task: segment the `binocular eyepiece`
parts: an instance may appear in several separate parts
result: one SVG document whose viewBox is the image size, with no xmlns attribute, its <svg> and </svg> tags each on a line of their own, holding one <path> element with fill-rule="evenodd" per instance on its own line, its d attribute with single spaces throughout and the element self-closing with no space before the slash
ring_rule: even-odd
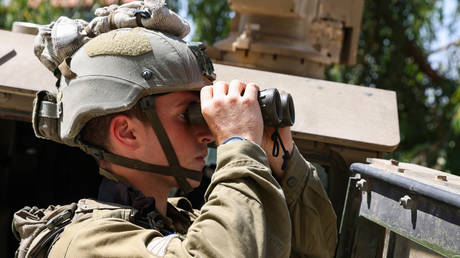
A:
<svg viewBox="0 0 460 258">
<path fill-rule="evenodd" d="M 267 126 L 279 127 L 283 127 L 292 126 L 295 121 L 295 111 L 292 96 L 288 93 L 282 93 L 280 94 L 278 90 L 274 88 L 270 89 L 259 91 L 258 100 L 261 110 L 264 123 Z M 186 112 L 186 118 L 190 124 L 201 125 L 206 123 L 202 115 L 200 103 L 194 103 L 190 104 Z"/>
</svg>

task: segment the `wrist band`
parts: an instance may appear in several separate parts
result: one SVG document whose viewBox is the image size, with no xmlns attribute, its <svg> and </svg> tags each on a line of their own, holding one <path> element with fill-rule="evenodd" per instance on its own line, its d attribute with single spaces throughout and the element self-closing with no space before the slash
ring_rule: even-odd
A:
<svg viewBox="0 0 460 258">
<path fill-rule="evenodd" d="M 230 142 L 237 141 L 241 141 L 246 140 L 248 139 L 238 136 L 234 136 L 227 138 L 222 144 L 222 145 Z"/>
</svg>

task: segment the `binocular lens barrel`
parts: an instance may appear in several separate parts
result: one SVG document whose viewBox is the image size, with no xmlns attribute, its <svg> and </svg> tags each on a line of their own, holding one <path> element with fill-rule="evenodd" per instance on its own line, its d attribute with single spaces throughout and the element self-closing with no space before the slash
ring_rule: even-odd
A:
<svg viewBox="0 0 460 258">
<path fill-rule="evenodd" d="M 280 126 L 281 127 L 291 126 L 294 124 L 295 120 L 295 110 L 292 96 L 290 94 L 286 93 L 285 93 L 280 94 L 280 95 L 282 114 L 282 120 Z"/>
<path fill-rule="evenodd" d="M 258 101 L 260 106 L 263 119 L 265 125 L 270 126 L 276 126 L 281 124 L 283 116 L 282 110 L 281 103 L 280 95 L 277 89 L 269 89 L 265 90 L 259 91 Z"/>
<path fill-rule="evenodd" d="M 272 126 L 283 127 L 292 126 L 295 121 L 295 113 L 293 101 L 292 96 L 288 93 L 282 93 L 281 95 L 277 89 L 273 88 L 274 89 L 269 89 L 260 91 L 259 94 L 258 99 L 261 110 L 264 123 L 267 126 Z M 190 104 L 186 112 L 186 118 L 190 124 L 197 125 L 202 125 L 206 123 L 202 115 L 200 103 L 195 103 Z"/>
</svg>

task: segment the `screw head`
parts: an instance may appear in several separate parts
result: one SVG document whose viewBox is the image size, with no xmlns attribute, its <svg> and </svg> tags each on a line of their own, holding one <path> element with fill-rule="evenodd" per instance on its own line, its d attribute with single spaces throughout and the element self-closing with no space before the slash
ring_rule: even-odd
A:
<svg viewBox="0 0 460 258">
<path fill-rule="evenodd" d="M 356 183 L 356 188 L 357 186 L 358 190 L 363 191 L 367 191 L 368 189 L 368 184 L 366 180 L 365 179 L 361 179 L 357 182 Z"/>
<path fill-rule="evenodd" d="M 449 181 L 447 179 L 447 176 L 443 175 L 438 175 L 437 178 L 437 179 L 445 182 Z"/>
<path fill-rule="evenodd" d="M 152 71 L 148 70 L 144 70 L 146 71 L 143 71 L 142 76 L 145 80 L 149 80 L 151 79 L 153 75 Z"/>
<path fill-rule="evenodd" d="M 400 198 L 400 205 L 405 209 L 412 209 L 416 206 L 414 206 L 414 202 L 410 196 L 406 195 Z"/>
<path fill-rule="evenodd" d="M 399 165 L 399 161 L 394 159 L 391 159 L 390 161 L 392 165 L 398 166 Z"/>
</svg>

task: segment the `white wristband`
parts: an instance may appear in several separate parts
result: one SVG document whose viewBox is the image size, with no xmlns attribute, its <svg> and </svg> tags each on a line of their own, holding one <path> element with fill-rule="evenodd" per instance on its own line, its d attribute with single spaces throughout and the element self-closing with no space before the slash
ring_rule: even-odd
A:
<svg viewBox="0 0 460 258">
<path fill-rule="evenodd" d="M 247 140 L 248 139 L 238 136 L 234 136 L 227 138 L 222 144 L 222 145 L 230 142 L 239 141 Z"/>
</svg>

